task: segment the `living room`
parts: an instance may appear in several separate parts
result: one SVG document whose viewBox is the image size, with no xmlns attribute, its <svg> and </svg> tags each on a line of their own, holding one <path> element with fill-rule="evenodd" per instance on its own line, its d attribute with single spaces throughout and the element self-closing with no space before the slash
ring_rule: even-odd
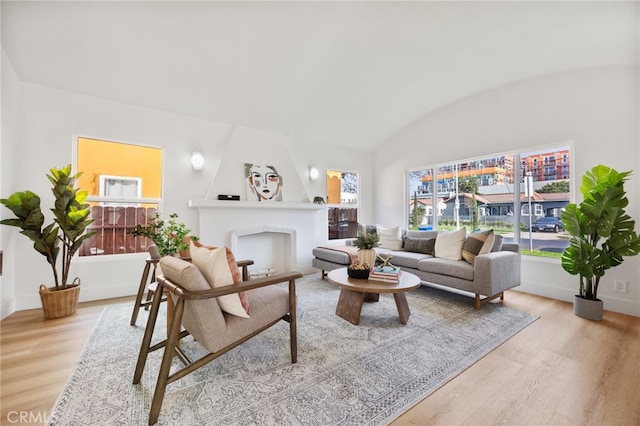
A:
<svg viewBox="0 0 640 426">
<path fill-rule="evenodd" d="M 212 90 L 193 82 L 188 71 L 171 84 L 167 74 L 153 72 L 161 61 L 146 57 L 144 52 L 156 50 L 140 28 L 131 31 L 135 13 L 101 10 L 104 21 L 92 23 L 100 30 L 118 27 L 118 16 L 129 16 L 119 25 L 123 40 L 100 39 L 82 49 L 81 31 L 72 29 L 74 17 L 90 29 L 92 12 L 86 4 L 27 8 L 18 2 L 2 2 L 2 124 L 0 189 L 2 196 L 27 188 L 41 194 L 48 193 L 45 171 L 74 161 L 75 137 L 82 136 L 159 147 L 164 151 L 162 211 L 175 213 L 197 233 L 201 233 L 200 209 L 189 207 L 190 201 L 213 200 L 219 194 L 245 194 L 241 180 L 233 178 L 246 161 L 278 162 L 287 173 L 283 203 L 303 203 L 325 194 L 324 169 L 357 171 L 360 179 L 359 220 L 364 223 L 406 226 L 405 182 L 407 169 L 558 144 L 573 146 L 573 199 L 579 201 L 579 178 L 597 163 L 635 172 L 626 186 L 630 203 L 627 209 L 637 221 L 640 212 L 639 39 L 640 13 L 637 2 L 606 3 L 592 2 L 547 3 L 540 9 L 519 2 L 473 3 L 473 14 L 456 5 L 435 4 L 445 23 L 462 12 L 466 24 L 478 13 L 498 28 L 489 28 L 469 46 L 474 32 L 464 34 L 470 41 L 461 43 L 453 30 L 434 33 L 407 32 L 417 41 L 406 46 L 407 38 L 388 44 L 374 37 L 377 28 L 365 33 L 373 43 L 332 55 L 326 79 L 344 76 L 325 97 L 302 104 L 304 94 L 288 92 L 279 74 L 295 69 L 296 60 L 327 54 L 336 44 L 314 48 L 321 36 L 305 39 L 306 46 L 287 45 L 281 49 L 302 49 L 281 64 L 224 72 Z M 40 306 L 37 289 L 51 275 L 47 264 L 36 258 L 30 243 L 13 230 L 0 226 L 0 247 L 3 251 L 1 317 Z M 82 302 L 134 295 L 145 254 L 76 260 L 74 273 L 83 277 Z M 563 271 L 558 261 L 523 256 L 521 292 L 569 302 L 576 291 L 576 278 Z M 608 311 L 640 317 L 640 257 L 635 256 L 608 274 L 600 292 Z M 424 88 L 395 66 L 435 39 L 434 46 L 417 55 L 440 65 L 432 74 L 424 73 Z M 365 4 L 351 4 L 347 10 L 333 9 L 323 17 L 348 19 L 362 15 L 381 25 L 386 11 Z M 326 226 L 314 224 L 312 234 L 297 251 L 297 269 L 311 271 L 311 247 L 326 242 Z M 279 9 L 270 10 L 265 1 L 260 12 L 283 24 L 268 41 L 288 40 L 304 20 L 287 27 Z M 228 62 L 242 59 L 243 38 L 231 38 L 239 47 L 217 48 L 216 54 L 228 53 Z M 62 45 L 49 53 L 50 46 L 28 40 L 37 28 Z M 206 162 L 203 172 L 193 172 L 189 160 L 194 149 L 203 152 Z M 198 67 L 197 50 L 176 58 L 183 68 Z M 361 68 L 347 68 L 344 54 L 372 58 Z M 118 50 L 135 39 L 139 54 L 118 55 Z M 615 279 L 629 282 L 628 293 L 615 293 L 612 284 Z M 211 234 L 203 243 L 218 244 L 230 229 Z M 249 84 L 255 73 L 262 84 L 275 78 L 273 86 L 259 89 Z M 398 33 L 409 13 L 390 18 Z M 321 178 L 313 181 L 307 178 L 310 165 L 319 169 Z M 343 23 L 326 36 L 337 37 L 350 26 Z M 247 21 L 257 20 L 260 14 L 242 10 Z M 296 90 L 307 86 L 288 76 Z M 325 116 L 317 116 L 316 104 L 322 104 Z M 82 71 L 57 81 L 73 68 Z M 287 115 L 298 118 L 295 124 L 281 119 Z M 382 128 L 377 124 L 387 115 L 391 117 Z M 440 57 L 448 44 L 453 54 Z M 130 97 L 117 98 L 118 92 L 130 92 Z M 354 29 L 368 28 L 358 19 Z M 170 36 L 161 42 L 172 48 Z M 311 72 L 305 64 L 297 64 L 305 72 Z M 127 86 L 131 79 L 142 87 Z M 385 65 L 374 68 L 376 58 Z M 370 65 L 373 78 L 363 68 Z M 133 63 L 131 71 L 122 61 Z M 313 73 L 315 82 L 324 77 Z M 150 98 L 135 98 L 146 92 Z"/>
</svg>

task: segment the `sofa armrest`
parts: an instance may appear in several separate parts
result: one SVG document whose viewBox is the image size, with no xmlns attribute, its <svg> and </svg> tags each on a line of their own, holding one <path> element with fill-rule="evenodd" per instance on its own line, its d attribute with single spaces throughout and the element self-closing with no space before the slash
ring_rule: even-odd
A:
<svg viewBox="0 0 640 426">
<path fill-rule="evenodd" d="M 521 255 L 519 252 L 507 251 L 500 251 L 476 256 L 474 263 L 474 285 L 476 293 L 488 296 L 493 296 L 506 290 L 520 285 L 521 279 Z"/>
</svg>

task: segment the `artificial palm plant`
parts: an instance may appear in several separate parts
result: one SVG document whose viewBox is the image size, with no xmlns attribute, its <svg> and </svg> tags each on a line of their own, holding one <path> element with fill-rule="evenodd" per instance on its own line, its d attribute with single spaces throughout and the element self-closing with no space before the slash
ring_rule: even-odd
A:
<svg viewBox="0 0 640 426">
<path fill-rule="evenodd" d="M 633 256 L 640 253 L 640 239 L 635 230 L 635 222 L 625 211 L 628 201 L 624 187 L 624 183 L 632 172 L 620 172 L 603 165 L 597 165 L 584 174 L 580 190 L 584 200 L 578 205 L 573 203 L 566 206 L 561 216 L 566 230 L 571 236 L 569 246 L 562 255 L 562 268 L 573 275 L 579 275 L 579 298 L 590 300 L 598 300 L 598 291 L 600 280 L 607 270 L 622 263 L 625 256 Z"/>
</svg>

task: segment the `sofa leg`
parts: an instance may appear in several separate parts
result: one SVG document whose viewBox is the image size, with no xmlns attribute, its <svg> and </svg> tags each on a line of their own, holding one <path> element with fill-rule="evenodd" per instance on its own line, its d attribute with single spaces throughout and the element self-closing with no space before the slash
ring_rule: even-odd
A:
<svg viewBox="0 0 640 426">
<path fill-rule="evenodd" d="M 491 300 L 492 300 L 499 297 L 501 299 L 499 300 L 504 300 L 504 292 L 488 297 L 486 297 L 482 299 L 481 298 L 480 294 L 475 294 L 475 309 L 477 310 L 481 309 L 482 305 L 483 305 Z"/>
</svg>

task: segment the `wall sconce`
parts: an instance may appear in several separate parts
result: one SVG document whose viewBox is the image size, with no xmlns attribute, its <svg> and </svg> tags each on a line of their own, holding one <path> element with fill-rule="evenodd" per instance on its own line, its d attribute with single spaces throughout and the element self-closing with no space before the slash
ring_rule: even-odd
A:
<svg viewBox="0 0 640 426">
<path fill-rule="evenodd" d="M 204 159 L 203 153 L 199 151 L 193 151 L 191 157 L 191 161 L 192 169 L 195 171 L 202 171 L 203 169 L 205 160 Z"/>
<path fill-rule="evenodd" d="M 317 168 L 312 166 L 312 167 L 309 168 L 309 176 L 310 180 L 315 181 L 319 176 L 319 172 Z"/>
</svg>

